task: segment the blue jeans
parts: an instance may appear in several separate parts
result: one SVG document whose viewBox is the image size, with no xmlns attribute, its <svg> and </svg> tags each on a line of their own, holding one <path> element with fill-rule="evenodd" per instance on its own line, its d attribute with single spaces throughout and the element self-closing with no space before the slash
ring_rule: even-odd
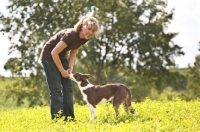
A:
<svg viewBox="0 0 200 132">
<path fill-rule="evenodd" d="M 63 78 L 59 70 L 55 64 L 54 61 L 48 61 L 42 60 L 42 64 L 46 75 L 46 79 L 50 93 L 50 107 L 51 117 L 52 119 L 57 118 L 56 114 L 59 115 L 58 118 L 64 116 L 66 121 L 68 117 L 74 119 L 74 109 L 73 92 L 73 88 L 72 81 L 68 78 Z M 68 67 L 68 60 L 63 60 L 65 61 L 61 61 L 62 64 L 65 69 L 69 68 Z M 62 113 L 58 113 L 60 114 L 57 113 L 60 112 Z"/>
</svg>

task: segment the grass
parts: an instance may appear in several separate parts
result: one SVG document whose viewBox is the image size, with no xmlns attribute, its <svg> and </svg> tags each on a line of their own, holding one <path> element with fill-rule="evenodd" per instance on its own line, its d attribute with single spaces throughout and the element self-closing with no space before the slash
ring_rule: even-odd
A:
<svg viewBox="0 0 200 132">
<path fill-rule="evenodd" d="M 0 131 L 3 132 L 117 132 L 180 132 L 200 132 L 200 102 L 196 100 L 188 102 L 178 99 L 171 101 L 164 100 L 162 101 L 155 101 L 147 99 L 143 102 L 139 103 L 135 103 L 131 104 L 136 108 L 136 110 L 140 113 L 136 115 L 128 114 L 127 116 L 122 107 L 120 107 L 120 114 L 118 118 L 115 118 L 115 114 L 111 104 L 107 103 L 97 107 L 97 119 L 93 121 L 89 121 L 89 109 L 87 105 L 82 106 L 75 103 L 75 110 L 76 122 L 63 122 L 62 119 L 52 121 L 50 118 L 50 108 L 47 106 L 41 106 L 30 108 L 16 108 L 14 99 L 7 102 L 1 99 L 0 102 Z M 6 89 L 6 85 L 11 84 L 18 79 L 6 78 L 0 84 L 0 96 L 2 97 Z M 187 69 L 183 69 L 179 72 L 187 73 Z"/>
<path fill-rule="evenodd" d="M 89 120 L 89 109 L 87 105 L 81 106 L 75 103 L 75 108 L 76 122 L 64 122 L 60 119 L 61 120 L 52 121 L 50 118 L 49 107 L 45 106 L 39 107 L 29 108 L 10 110 L 1 110 L 0 113 L 1 116 L 0 121 L 0 131 L 5 132 L 9 131 L 16 132 L 51 132 L 117 132 L 179 132 L 196 132 L 200 131 L 200 102 L 194 101 L 186 102 L 178 99 L 171 101 L 155 101 L 147 99 L 144 102 L 131 104 L 138 110 L 139 114 L 135 115 L 129 114 L 127 116 L 121 106 L 120 109 L 120 114 L 118 118 L 115 118 L 115 114 L 111 104 L 107 103 L 101 105 L 97 107 L 97 119 L 92 121 Z"/>
<path fill-rule="evenodd" d="M 189 68 L 177 68 L 173 69 L 170 69 L 171 72 L 178 72 L 183 75 L 185 75 L 189 72 Z"/>
</svg>

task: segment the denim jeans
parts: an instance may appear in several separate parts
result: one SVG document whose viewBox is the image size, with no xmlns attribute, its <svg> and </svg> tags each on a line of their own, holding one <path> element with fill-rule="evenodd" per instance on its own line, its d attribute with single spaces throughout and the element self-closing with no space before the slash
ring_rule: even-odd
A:
<svg viewBox="0 0 200 132">
<path fill-rule="evenodd" d="M 68 78 L 63 78 L 59 70 L 55 64 L 54 61 L 48 61 L 42 60 L 42 64 L 46 75 L 46 79 L 50 93 L 50 107 L 51 117 L 52 119 L 57 118 L 56 113 L 57 114 L 60 115 L 58 118 L 64 116 L 65 118 L 65 120 L 69 117 L 73 119 L 74 119 L 74 109 L 73 92 L 73 88 L 72 81 Z M 61 61 L 62 64 L 65 69 L 69 68 L 68 67 L 68 60 L 63 60 L 65 61 Z M 58 112 L 62 112 L 60 113 L 58 114 Z"/>
</svg>

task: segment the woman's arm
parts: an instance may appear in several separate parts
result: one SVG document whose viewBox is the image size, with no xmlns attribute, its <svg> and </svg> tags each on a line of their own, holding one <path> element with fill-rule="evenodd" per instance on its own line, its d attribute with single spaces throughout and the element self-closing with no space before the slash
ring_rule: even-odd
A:
<svg viewBox="0 0 200 132">
<path fill-rule="evenodd" d="M 60 41 L 52 51 L 51 54 L 54 61 L 60 72 L 63 77 L 68 78 L 69 76 L 68 71 L 67 73 L 67 69 L 66 71 L 62 65 L 61 61 L 59 57 L 59 53 L 63 51 L 63 49 L 67 47 L 67 44 L 65 42 L 61 41 Z"/>
</svg>

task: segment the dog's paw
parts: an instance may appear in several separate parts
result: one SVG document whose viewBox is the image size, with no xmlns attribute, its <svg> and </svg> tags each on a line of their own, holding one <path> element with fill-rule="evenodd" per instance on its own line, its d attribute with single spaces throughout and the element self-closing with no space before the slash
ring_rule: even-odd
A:
<svg viewBox="0 0 200 132">
<path fill-rule="evenodd" d="M 91 121 L 98 119 L 97 118 L 97 116 L 93 116 L 95 117 L 91 117 L 90 120 Z"/>
<path fill-rule="evenodd" d="M 137 115 L 139 115 L 139 112 L 135 110 L 134 114 Z"/>
<path fill-rule="evenodd" d="M 132 109 L 129 111 L 133 114 L 138 115 L 140 113 L 134 109 Z"/>
</svg>

